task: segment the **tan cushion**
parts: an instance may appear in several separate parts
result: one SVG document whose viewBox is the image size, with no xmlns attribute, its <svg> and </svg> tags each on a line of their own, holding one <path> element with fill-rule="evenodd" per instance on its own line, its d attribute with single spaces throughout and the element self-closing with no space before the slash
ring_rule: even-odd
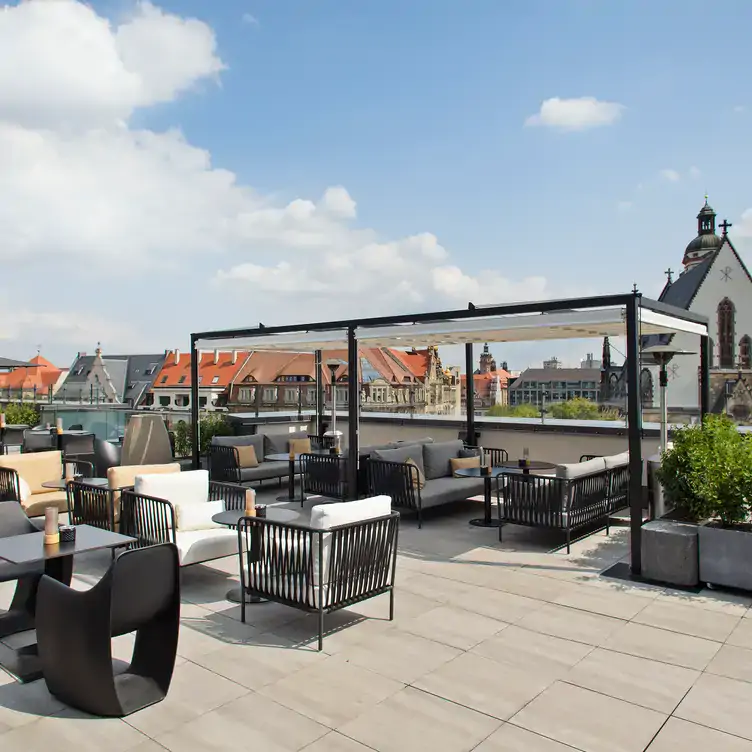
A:
<svg viewBox="0 0 752 752">
<path fill-rule="evenodd" d="M 311 453 L 311 443 L 309 437 L 304 439 L 291 439 L 289 442 L 289 451 L 295 454 L 300 454 Z"/>
<path fill-rule="evenodd" d="M 108 486 L 111 489 L 118 489 L 127 488 L 135 485 L 135 479 L 137 475 L 154 474 L 164 474 L 180 472 L 180 463 L 167 463 L 169 464 L 145 465 L 130 465 L 114 467 L 109 468 L 107 472 Z"/>
<path fill-rule="evenodd" d="M 417 464 L 412 458 L 408 458 L 404 464 L 410 465 L 416 468 L 417 472 L 417 478 L 414 473 L 411 473 L 413 487 L 419 489 L 423 489 L 425 485 L 425 478 L 421 469 Z"/>
<path fill-rule="evenodd" d="M 23 454 L 0 455 L 0 467 L 11 468 L 17 471 L 18 475 L 27 482 L 33 494 L 40 493 L 46 493 L 50 490 L 43 488 L 41 484 L 47 481 L 60 480 L 63 475 L 63 469 L 60 451 L 46 451 Z"/>
<path fill-rule="evenodd" d="M 480 456 L 473 456 L 475 457 L 459 458 L 450 458 L 450 464 L 453 476 L 458 469 L 480 468 Z"/>
<path fill-rule="evenodd" d="M 235 446 L 234 449 L 237 465 L 241 469 L 258 467 L 259 464 L 255 449 L 255 447 L 251 445 L 245 446 Z"/>
<path fill-rule="evenodd" d="M 68 511 L 68 506 L 67 493 L 64 491 L 46 491 L 43 493 L 32 494 L 25 502 L 22 502 L 22 506 L 29 517 L 43 516 L 47 507 L 52 506 L 57 507 L 60 513 L 64 513 Z"/>
</svg>

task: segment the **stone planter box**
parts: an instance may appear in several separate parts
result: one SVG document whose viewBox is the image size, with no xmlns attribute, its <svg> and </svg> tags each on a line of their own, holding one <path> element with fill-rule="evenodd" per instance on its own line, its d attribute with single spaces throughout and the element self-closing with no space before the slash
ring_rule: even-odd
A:
<svg viewBox="0 0 752 752">
<path fill-rule="evenodd" d="M 692 524 L 663 520 L 657 520 L 643 524 L 641 549 L 642 555 L 642 576 L 647 579 L 684 587 L 696 587 L 700 581 L 698 561 L 698 527 Z"/>
<path fill-rule="evenodd" d="M 752 590 L 752 532 L 738 529 L 717 527 L 706 524 L 699 526 L 699 573 L 701 581 L 709 584 L 748 590 Z"/>
</svg>

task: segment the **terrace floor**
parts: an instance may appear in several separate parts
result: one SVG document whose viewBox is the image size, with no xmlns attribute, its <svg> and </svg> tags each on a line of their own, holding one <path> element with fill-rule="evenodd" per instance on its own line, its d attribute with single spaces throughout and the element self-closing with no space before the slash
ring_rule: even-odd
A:
<svg viewBox="0 0 752 752">
<path fill-rule="evenodd" d="M 91 718 L 67 708 L 50 696 L 43 681 L 21 686 L 9 675 L 0 676 L 0 751 L 133 752 L 228 750 L 334 752 L 460 752 L 637 752 L 752 751 L 752 727 L 747 716 L 752 703 L 752 599 L 711 591 L 693 594 L 603 579 L 598 573 L 627 555 L 627 529 L 593 535 L 575 545 L 571 554 L 549 552 L 561 539 L 521 528 L 505 528 L 505 543 L 499 546 L 496 531 L 467 526 L 481 506 L 471 503 L 427 521 L 420 532 L 409 516 L 401 525 L 394 622 L 388 622 L 388 595 L 329 616 L 323 654 L 315 650 L 316 618 L 273 603 L 248 606 L 248 624 L 241 624 L 239 607 L 225 601 L 225 593 L 237 580 L 237 559 L 184 569 L 182 622 L 178 663 L 167 700 L 123 720 Z M 95 554 L 76 561 L 75 585 L 88 588 L 107 569 L 109 554 Z M 128 658 L 129 636 L 116 640 L 117 657 Z M 4 584 L 0 597 L 9 602 L 11 588 Z M 14 645 L 29 638 L 15 635 Z"/>
</svg>

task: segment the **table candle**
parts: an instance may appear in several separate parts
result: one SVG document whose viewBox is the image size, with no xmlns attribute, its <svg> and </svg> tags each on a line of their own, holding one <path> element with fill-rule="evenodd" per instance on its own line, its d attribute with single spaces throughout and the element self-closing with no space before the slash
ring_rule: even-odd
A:
<svg viewBox="0 0 752 752">
<path fill-rule="evenodd" d="M 56 423 L 56 428 L 57 434 L 62 434 L 63 432 L 63 423 L 62 418 L 57 418 Z"/>
<path fill-rule="evenodd" d="M 6 425 L 6 421 L 5 414 L 4 412 L 0 412 L 0 429 L 4 429 Z"/>
<path fill-rule="evenodd" d="M 255 505 L 256 494 L 254 489 L 247 489 L 245 496 L 245 516 L 251 517 L 256 516 L 256 512 Z"/>
<path fill-rule="evenodd" d="M 72 463 L 65 463 L 65 473 L 64 477 L 66 481 L 70 481 L 74 480 L 75 474 L 75 465 Z"/>
<path fill-rule="evenodd" d="M 59 511 L 57 507 L 46 507 L 45 512 L 44 539 L 44 545 L 51 545 L 58 544 L 60 538 L 58 521 Z"/>
</svg>

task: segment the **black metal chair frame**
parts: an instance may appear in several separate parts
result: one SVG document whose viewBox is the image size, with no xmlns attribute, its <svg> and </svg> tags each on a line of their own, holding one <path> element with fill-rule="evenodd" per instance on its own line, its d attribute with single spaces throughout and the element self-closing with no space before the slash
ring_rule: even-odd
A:
<svg viewBox="0 0 752 752">
<path fill-rule="evenodd" d="M 318 615 L 318 649 L 323 650 L 324 615 L 387 592 L 390 596 L 390 621 L 394 614 L 394 585 L 399 525 L 399 512 L 393 512 L 389 515 L 325 529 L 320 529 L 292 523 L 283 523 L 257 517 L 241 517 L 238 526 L 238 547 L 240 566 L 241 592 L 249 592 L 265 599 Z M 324 563 L 324 537 L 330 535 L 328 561 Z M 245 603 L 241 601 L 241 620 L 245 623 Z"/>
<path fill-rule="evenodd" d="M 130 548 L 139 548 L 164 543 L 176 543 L 176 522 L 174 506 L 167 500 L 135 493 L 134 488 L 125 488 L 121 494 L 120 533 L 133 537 L 137 540 L 131 544 Z M 244 510 L 247 488 L 237 485 L 210 481 L 208 501 L 224 500 L 226 510 Z"/>
<path fill-rule="evenodd" d="M 169 689 L 176 659 L 180 621 L 180 581 L 177 549 L 173 544 L 123 552 L 117 557 L 104 577 L 88 591 L 77 591 L 45 575 L 41 580 L 38 591 L 36 624 L 38 649 L 44 676 L 50 692 L 67 704 L 91 714 L 108 717 L 122 717 L 163 700 Z M 132 661 L 123 673 L 113 674 L 112 638 L 134 631 L 136 636 Z M 171 561 L 172 573 L 166 569 L 168 557 Z M 129 567 L 135 567 L 135 575 L 128 576 Z"/>
<path fill-rule="evenodd" d="M 422 528 L 423 515 L 421 491 L 419 481 L 419 472 L 417 467 L 407 463 L 386 461 L 373 458 L 369 458 L 367 463 L 368 485 L 369 493 L 374 495 L 383 494 L 391 497 L 393 506 L 412 510 L 416 512 L 418 523 L 418 529 Z M 491 464 L 498 465 L 509 460 L 507 451 L 501 448 L 484 448 L 482 452 L 490 454 Z M 478 446 L 464 445 L 465 450 L 481 450 Z"/>
<path fill-rule="evenodd" d="M 84 524 L 110 531 L 115 531 L 115 520 L 113 499 L 115 494 L 108 488 L 97 487 L 73 481 L 67 485 L 69 519 L 71 525 L 80 525 Z M 115 552 L 113 548 L 113 556 Z"/>
<path fill-rule="evenodd" d="M 20 501 L 20 494 L 19 475 L 16 469 L 0 467 L 0 502 L 9 501 Z M 75 465 L 77 469 L 87 471 L 81 473 L 83 477 L 93 477 L 93 466 L 90 462 L 79 460 L 68 460 L 67 462 Z"/>
<path fill-rule="evenodd" d="M 347 458 L 341 455 L 311 454 L 301 454 L 299 458 L 300 486 L 300 495 L 301 505 L 303 505 L 306 493 L 313 494 L 344 501 L 347 497 Z"/>
<path fill-rule="evenodd" d="M 0 429 L 0 454 L 8 454 L 7 449 L 10 447 L 19 447 L 22 452 L 25 433 L 29 426 L 22 428 L 8 428 Z M 17 441 L 19 437 L 21 441 Z M 7 439 L 11 437 L 10 441 Z"/>
</svg>

